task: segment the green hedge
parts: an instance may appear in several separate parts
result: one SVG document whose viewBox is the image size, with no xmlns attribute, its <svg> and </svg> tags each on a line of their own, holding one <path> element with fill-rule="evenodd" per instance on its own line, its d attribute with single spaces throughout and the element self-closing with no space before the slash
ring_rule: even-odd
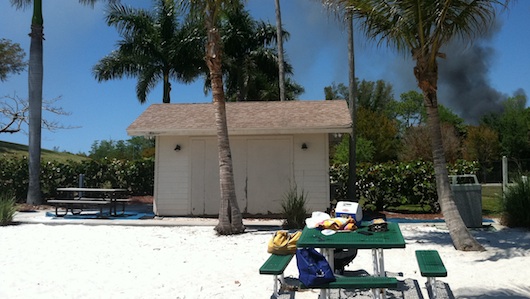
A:
<svg viewBox="0 0 530 299">
<path fill-rule="evenodd" d="M 154 158 L 130 161 L 124 160 L 88 160 L 81 162 L 74 162 L 70 161 L 65 163 L 53 161 L 49 161 L 41 163 L 41 188 L 43 198 L 51 198 L 56 196 L 56 189 L 60 187 L 75 187 L 79 186 L 79 174 L 84 174 L 84 187 L 104 187 L 125 188 L 129 190 L 132 195 L 152 195 L 154 186 Z M 23 202 L 27 195 L 28 177 L 28 162 L 27 158 L 12 158 L 8 159 L 0 158 L 0 188 L 14 193 L 19 203 Z"/>
<path fill-rule="evenodd" d="M 391 162 L 380 164 L 376 164 L 362 163 L 357 166 L 357 187 L 356 194 L 357 198 L 363 201 L 365 206 L 379 211 L 392 207 L 404 205 L 419 205 L 431 211 L 438 212 L 440 208 L 437 200 L 436 185 L 433 162 L 416 161 L 414 162 Z M 330 170 L 330 178 L 335 196 L 331 199 L 337 201 L 337 200 L 346 199 L 346 184 L 348 177 L 348 164 L 332 166 Z M 463 174 L 476 173 L 479 165 L 475 162 L 461 161 L 449 166 L 449 174 Z"/>
</svg>

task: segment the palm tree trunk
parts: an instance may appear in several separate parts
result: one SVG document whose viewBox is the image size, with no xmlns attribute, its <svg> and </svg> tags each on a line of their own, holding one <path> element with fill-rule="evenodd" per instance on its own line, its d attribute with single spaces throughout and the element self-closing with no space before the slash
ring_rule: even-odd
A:
<svg viewBox="0 0 530 299">
<path fill-rule="evenodd" d="M 349 68 L 349 95 L 348 104 L 352 121 L 352 131 L 350 135 L 349 150 L 349 165 L 347 187 L 347 198 L 353 201 L 356 201 L 356 95 L 355 72 L 354 38 L 353 21 L 352 13 L 348 12 L 346 17 L 348 32 L 348 46 Z"/>
<path fill-rule="evenodd" d="M 279 85 L 280 101 L 285 101 L 285 72 L 284 68 L 283 45 L 283 39 L 282 30 L 281 15 L 280 0 L 275 0 L 276 12 L 277 41 L 278 53 L 278 58 L 279 80 Z"/>
<path fill-rule="evenodd" d="M 30 37 L 31 38 L 30 47 L 28 77 L 29 99 L 29 140 L 28 144 L 29 160 L 29 179 L 27 199 L 28 204 L 36 205 L 41 204 L 42 198 L 40 184 L 41 145 L 42 100 L 43 76 L 43 29 L 42 4 L 42 0 L 35 0 L 33 4 L 34 6 Z"/>
<path fill-rule="evenodd" d="M 481 251 L 485 250 L 483 246 L 475 240 L 467 228 L 456 206 L 453 193 L 450 188 L 446 160 L 443 145 L 437 99 L 437 71 L 431 72 L 421 72 L 427 68 L 421 66 L 421 59 L 418 59 L 418 63 L 415 69 L 415 74 L 418 80 L 419 86 L 423 90 L 424 101 L 427 111 L 427 122 L 430 134 L 437 191 L 438 200 L 454 246 L 457 250 L 470 251 Z"/>
<path fill-rule="evenodd" d="M 169 70 L 167 69 L 166 68 L 163 72 L 163 103 L 170 103 L 170 96 L 171 88 L 171 84 L 169 81 Z"/>
<path fill-rule="evenodd" d="M 222 77 L 221 50 L 221 41 L 219 31 L 214 25 L 213 13 L 209 12 L 206 17 L 206 21 L 208 33 L 208 37 L 206 53 L 206 62 L 210 71 L 210 78 L 212 86 L 213 102 L 215 109 L 215 119 L 217 131 L 219 156 L 220 186 L 220 193 L 221 197 L 220 201 L 219 222 L 215 228 L 218 233 L 222 235 L 235 234 L 244 232 L 245 228 L 242 221 L 242 215 L 239 210 L 236 195 L 231 154 L 227 126 L 225 101 Z"/>
</svg>

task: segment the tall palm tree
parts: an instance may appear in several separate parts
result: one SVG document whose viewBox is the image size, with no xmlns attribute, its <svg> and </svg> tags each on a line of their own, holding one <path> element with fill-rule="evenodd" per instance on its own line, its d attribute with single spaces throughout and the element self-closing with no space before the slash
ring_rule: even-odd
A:
<svg viewBox="0 0 530 299">
<path fill-rule="evenodd" d="M 28 79 L 29 117 L 29 139 L 28 143 L 29 165 L 29 176 L 28 191 L 26 203 L 36 205 L 42 203 L 42 197 L 40 185 L 41 142 L 42 106 L 42 99 L 43 77 L 44 70 L 43 65 L 43 42 L 44 38 L 42 6 L 42 0 L 10 0 L 12 5 L 18 8 L 25 8 L 33 5 L 33 12 L 30 37 L 30 51 L 29 56 Z M 93 5 L 98 0 L 78 0 L 83 4 Z"/>
<path fill-rule="evenodd" d="M 284 64 L 283 49 L 283 39 L 282 28 L 281 13 L 280 0 L 275 0 L 276 23 L 277 35 L 278 60 L 279 76 L 279 85 L 280 101 L 285 101 L 285 74 L 284 67 L 283 62 Z"/>
<path fill-rule="evenodd" d="M 357 85 L 355 75 L 355 63 L 354 40 L 353 15 L 349 6 L 345 6 L 346 2 L 339 0 L 322 0 L 322 3 L 330 10 L 338 14 L 339 18 L 345 21 L 347 26 L 348 43 L 348 68 L 349 72 L 348 89 L 348 106 L 351 118 L 352 118 L 352 130 L 348 144 L 349 150 L 347 189 L 347 199 L 353 201 L 358 201 L 356 197 L 356 188 L 357 174 L 356 170 L 357 162 L 357 156 L 356 152 L 357 140 L 356 122 L 357 114 L 356 102 L 357 94 Z"/>
<path fill-rule="evenodd" d="M 355 66 L 354 43 L 353 19 L 351 11 L 346 11 L 347 17 L 346 17 L 348 37 L 349 82 L 348 86 L 349 92 L 348 106 L 352 121 L 352 133 L 350 134 L 348 171 L 347 192 L 348 199 L 355 201 L 357 200 L 356 195 L 356 187 L 357 175 L 356 168 L 357 164 L 356 145 L 356 128 L 357 116 L 356 101 L 357 91 L 355 79 Z"/>
<path fill-rule="evenodd" d="M 441 52 L 442 47 L 455 38 L 470 40 L 486 31 L 494 20 L 498 7 L 506 7 L 509 1 L 491 0 L 472 1 L 466 0 L 443 1 L 439 0 L 426 1 L 410 0 L 393 1 L 365 0 L 341 0 L 344 4 L 349 6 L 355 17 L 361 19 L 363 28 L 368 37 L 395 47 L 405 53 L 412 53 L 412 57 L 415 61 L 414 74 L 423 93 L 424 104 L 428 114 L 428 126 L 430 133 L 438 195 L 440 206 L 448 227 L 455 249 L 467 251 L 484 250 L 483 246 L 474 239 L 466 227 L 458 211 L 450 187 L 445 154 L 443 148 L 437 96 L 438 68 L 438 58 L 446 58 L 445 54 Z"/>
<path fill-rule="evenodd" d="M 159 81 L 163 81 L 163 103 L 170 103 L 171 79 L 187 83 L 195 79 L 205 67 L 202 53 L 203 41 L 198 26 L 190 22 L 180 23 L 179 18 L 181 13 L 173 0 L 156 0 L 153 11 L 128 7 L 118 3 L 110 4 L 106 18 L 108 26 L 115 26 L 124 40 L 119 41 L 119 48 L 100 60 L 93 68 L 94 76 L 100 81 L 115 79 L 125 76 L 138 78 L 136 89 L 138 100 L 142 103 L 146 102 L 147 95 L 156 85 Z"/>
<path fill-rule="evenodd" d="M 209 77 L 211 84 L 215 114 L 215 120 L 217 131 L 219 158 L 220 184 L 220 199 L 219 222 L 215 228 L 218 234 L 225 235 L 242 233 L 245 229 L 242 220 L 242 215 L 239 209 L 236 196 L 231 152 L 229 143 L 224 90 L 223 83 L 222 61 L 223 49 L 219 27 L 220 16 L 229 9 L 239 5 L 241 1 L 235 0 L 182 0 L 182 4 L 189 8 L 190 14 L 193 18 L 199 18 L 203 20 L 207 31 L 207 39 L 205 60 L 210 72 Z"/>
</svg>

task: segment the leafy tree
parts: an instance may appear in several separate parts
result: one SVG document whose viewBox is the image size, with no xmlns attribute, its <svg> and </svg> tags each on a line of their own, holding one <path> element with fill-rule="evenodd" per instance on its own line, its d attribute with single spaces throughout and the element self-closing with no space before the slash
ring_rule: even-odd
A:
<svg viewBox="0 0 530 299">
<path fill-rule="evenodd" d="M 41 141 L 42 105 L 43 69 L 43 44 L 44 36 L 43 27 L 42 0 L 10 0 L 11 4 L 19 8 L 25 8 L 31 5 L 33 6 L 33 13 L 31 25 L 29 62 L 28 75 L 29 113 L 30 117 L 29 124 L 29 140 L 28 144 L 29 162 L 29 177 L 27 201 L 28 204 L 41 204 L 42 198 L 40 185 Z M 98 0 L 79 0 L 79 3 L 92 5 Z"/>
<path fill-rule="evenodd" d="M 100 60 L 93 68 L 93 72 L 98 82 L 125 77 L 138 77 L 136 88 L 138 100 L 143 104 L 147 99 L 147 95 L 156 85 L 161 80 L 163 84 L 163 103 L 170 103 L 171 80 L 188 83 L 194 80 L 205 68 L 201 53 L 203 48 L 203 39 L 197 26 L 191 22 L 184 22 L 180 20 L 181 13 L 173 0 L 156 0 L 153 11 L 128 7 L 118 3 L 110 4 L 106 19 L 108 25 L 116 27 L 122 39 L 119 43 L 118 49 Z"/>
<path fill-rule="evenodd" d="M 481 123 L 490 127 L 498 132 L 502 149 L 502 154 L 514 159 L 527 159 L 530 155 L 530 109 L 526 107 L 526 96 L 521 95 L 506 99 L 503 103 L 504 110 L 499 113 L 493 113 L 485 116 L 481 119 Z"/>
<path fill-rule="evenodd" d="M 376 112 L 389 116 L 393 115 L 393 111 L 391 111 L 393 101 L 395 101 L 393 97 L 393 88 L 391 84 L 381 80 L 375 82 L 371 81 L 362 80 L 358 85 L 357 95 L 357 99 L 358 107 L 363 107 L 368 110 Z"/>
<path fill-rule="evenodd" d="M 343 0 L 353 12 L 355 17 L 359 18 L 368 38 L 377 39 L 380 43 L 384 42 L 395 47 L 405 53 L 411 53 L 413 58 L 416 62 L 414 69 L 414 75 L 423 94 L 428 117 L 428 127 L 430 132 L 438 196 L 442 212 L 446 221 L 453 242 L 457 250 L 484 250 L 484 247 L 475 240 L 466 227 L 458 211 L 450 188 L 445 154 L 443 147 L 437 95 L 438 73 L 438 58 L 443 58 L 447 56 L 440 52 L 441 48 L 449 42 L 459 37 L 470 40 L 486 31 L 494 21 L 497 5 L 505 6 L 507 2 L 495 0 L 473 1 L 426 1 L 408 0 L 385 2 L 377 0 Z"/>
<path fill-rule="evenodd" d="M 24 61 L 25 53 L 22 49 L 18 43 L 14 43 L 10 40 L 2 38 L 0 41 L 0 82 L 7 80 L 8 74 L 14 73 L 19 74 L 24 71 L 28 63 Z"/>
<path fill-rule="evenodd" d="M 400 161 L 414 161 L 419 159 L 425 161 L 429 161 L 433 159 L 432 146 L 428 126 L 423 125 L 419 126 L 408 127 L 405 132 L 401 140 L 401 147 L 398 155 Z M 443 123 L 441 129 L 443 144 L 447 161 L 453 163 L 462 158 L 461 151 L 461 140 L 454 127 L 448 123 Z"/>
<path fill-rule="evenodd" d="M 392 93 L 392 85 L 381 80 L 374 82 L 363 80 L 359 82 L 357 79 L 356 88 L 357 92 L 355 122 L 356 138 L 363 138 L 363 143 L 369 142 L 373 148 L 373 153 L 369 155 L 376 161 L 387 161 L 397 157 L 397 150 L 398 142 L 396 138 L 398 130 L 396 122 L 391 118 L 394 100 Z M 332 85 L 324 88 L 326 100 L 335 99 L 349 99 L 349 88 L 342 83 L 332 83 Z M 356 145 L 356 153 L 360 152 Z M 340 146 L 349 145 L 347 143 Z"/>
<path fill-rule="evenodd" d="M 215 228 L 218 234 L 225 235 L 243 233 L 245 229 L 242 220 L 242 215 L 238 206 L 235 189 L 234 177 L 232 159 L 228 135 L 228 130 L 226 118 L 226 106 L 223 82 L 222 57 L 223 55 L 221 33 L 220 35 L 220 15 L 240 4 L 238 0 L 189 0 L 181 2 L 190 10 L 191 16 L 204 22 L 207 33 L 207 40 L 205 60 L 210 72 L 209 76 L 213 97 L 213 102 L 215 113 L 215 122 L 217 130 L 218 147 L 219 155 L 220 201 L 219 222 Z"/>
<path fill-rule="evenodd" d="M 418 126 L 424 124 L 426 116 L 426 110 L 423 104 L 423 96 L 416 91 L 411 90 L 411 91 L 400 94 L 400 101 L 395 102 L 394 110 L 396 114 L 398 120 L 400 121 L 401 127 L 403 131 L 413 126 Z"/>
<path fill-rule="evenodd" d="M 494 161 L 498 161 L 501 149 L 498 134 L 492 129 L 485 125 L 481 125 L 479 126 L 469 126 L 467 129 L 467 135 L 464 141 L 463 152 L 465 159 L 469 161 L 478 161 L 482 172 L 484 176 L 492 169 L 492 165 Z"/>
<path fill-rule="evenodd" d="M 126 141 L 122 140 L 115 141 L 111 140 L 94 141 L 89 152 L 89 157 L 96 160 L 107 159 L 130 160 L 136 160 L 138 159 L 152 157 L 154 152 L 153 150 L 155 146 L 154 139 L 147 139 L 143 137 L 134 137 Z"/>
<path fill-rule="evenodd" d="M 397 156 L 397 151 L 398 143 L 397 136 L 398 130 L 397 123 L 382 113 L 370 110 L 364 107 L 359 107 L 357 111 L 357 136 L 371 142 L 375 150 L 373 154 L 373 161 L 378 162 L 383 162 L 395 159 Z"/>
<path fill-rule="evenodd" d="M 374 144 L 370 141 L 362 137 L 357 137 L 356 144 L 356 157 L 358 163 L 367 162 L 373 161 L 375 152 L 376 150 Z M 350 139 L 348 135 L 344 135 L 341 142 L 335 146 L 334 153 L 332 159 L 332 164 L 337 165 L 345 164 L 349 163 L 349 145 Z"/>
<path fill-rule="evenodd" d="M 393 97 L 393 88 L 391 84 L 382 80 L 379 80 L 375 82 L 363 80 L 359 82 L 357 78 L 356 83 L 357 96 L 356 97 L 356 107 L 362 107 L 371 111 L 378 112 L 391 117 L 395 114 L 394 109 L 395 105 L 395 101 Z M 324 88 L 325 98 L 326 100 L 341 99 L 349 99 L 349 88 L 342 83 L 337 84 L 333 82 L 332 85 Z"/>
</svg>

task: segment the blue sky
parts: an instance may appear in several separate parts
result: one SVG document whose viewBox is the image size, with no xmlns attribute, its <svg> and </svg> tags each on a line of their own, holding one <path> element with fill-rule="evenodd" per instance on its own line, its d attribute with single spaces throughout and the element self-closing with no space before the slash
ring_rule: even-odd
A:
<svg viewBox="0 0 530 299">
<path fill-rule="evenodd" d="M 107 26 L 104 21 L 104 3 L 97 4 L 94 9 L 84 6 L 73 0 L 44 1 L 44 99 L 62 98 L 56 104 L 72 115 L 66 116 L 43 114 L 45 118 L 58 121 L 63 125 L 80 128 L 51 132 L 42 130 L 42 147 L 48 149 L 57 148 L 61 151 L 88 153 L 93 142 L 99 140 L 125 140 L 130 138 L 126 133 L 126 129 L 150 104 L 161 103 L 161 85 L 148 95 L 148 102 L 142 105 L 138 101 L 135 94 L 136 79 L 122 79 L 98 83 L 94 78 L 91 70 L 98 60 L 111 52 L 119 38 L 115 28 Z M 291 39 L 284 45 L 287 57 L 294 69 L 294 79 L 305 88 L 305 93 L 301 95 L 300 100 L 322 100 L 324 96 L 323 88 L 334 82 L 348 82 L 346 32 L 317 0 L 282 0 L 282 20 L 284 28 L 291 33 Z M 478 93 L 491 90 L 505 97 L 521 92 L 530 93 L 530 64 L 529 60 L 530 34 L 525 33 L 530 24 L 530 1 L 517 1 L 509 11 L 499 15 L 497 29 L 490 36 L 480 41 L 481 51 L 475 52 L 467 49 L 446 58 L 458 67 L 464 67 L 471 82 L 481 81 L 466 90 Z M 417 90 L 412 72 L 413 63 L 403 55 L 383 47 L 376 47 L 360 33 L 355 32 L 356 74 L 357 78 L 375 81 L 381 79 L 393 84 L 396 100 L 402 92 Z M 19 43 L 29 56 L 31 8 L 25 11 L 17 10 L 10 6 L 9 1 L 0 1 L 0 38 L 6 38 Z M 464 118 L 472 109 L 488 106 L 467 95 L 462 99 L 461 93 L 450 92 L 445 83 L 441 82 L 439 92 L 440 102 L 448 106 Z M 202 91 L 203 81 L 200 79 L 189 85 L 173 83 L 171 99 L 173 103 L 211 102 L 211 93 L 205 96 Z M 27 98 L 27 72 L 17 75 L 13 75 L 5 82 L 0 82 L 0 96 L 11 95 Z M 275 24 L 274 0 L 247 0 L 247 7 L 254 17 Z M 0 140 L 4 141 L 27 144 L 28 136 L 22 133 L 12 134 L 0 134 Z M 152 1 L 142 0 L 121 2 L 138 7 L 151 7 Z M 455 104 L 464 102 L 471 105 L 464 106 Z"/>
</svg>

